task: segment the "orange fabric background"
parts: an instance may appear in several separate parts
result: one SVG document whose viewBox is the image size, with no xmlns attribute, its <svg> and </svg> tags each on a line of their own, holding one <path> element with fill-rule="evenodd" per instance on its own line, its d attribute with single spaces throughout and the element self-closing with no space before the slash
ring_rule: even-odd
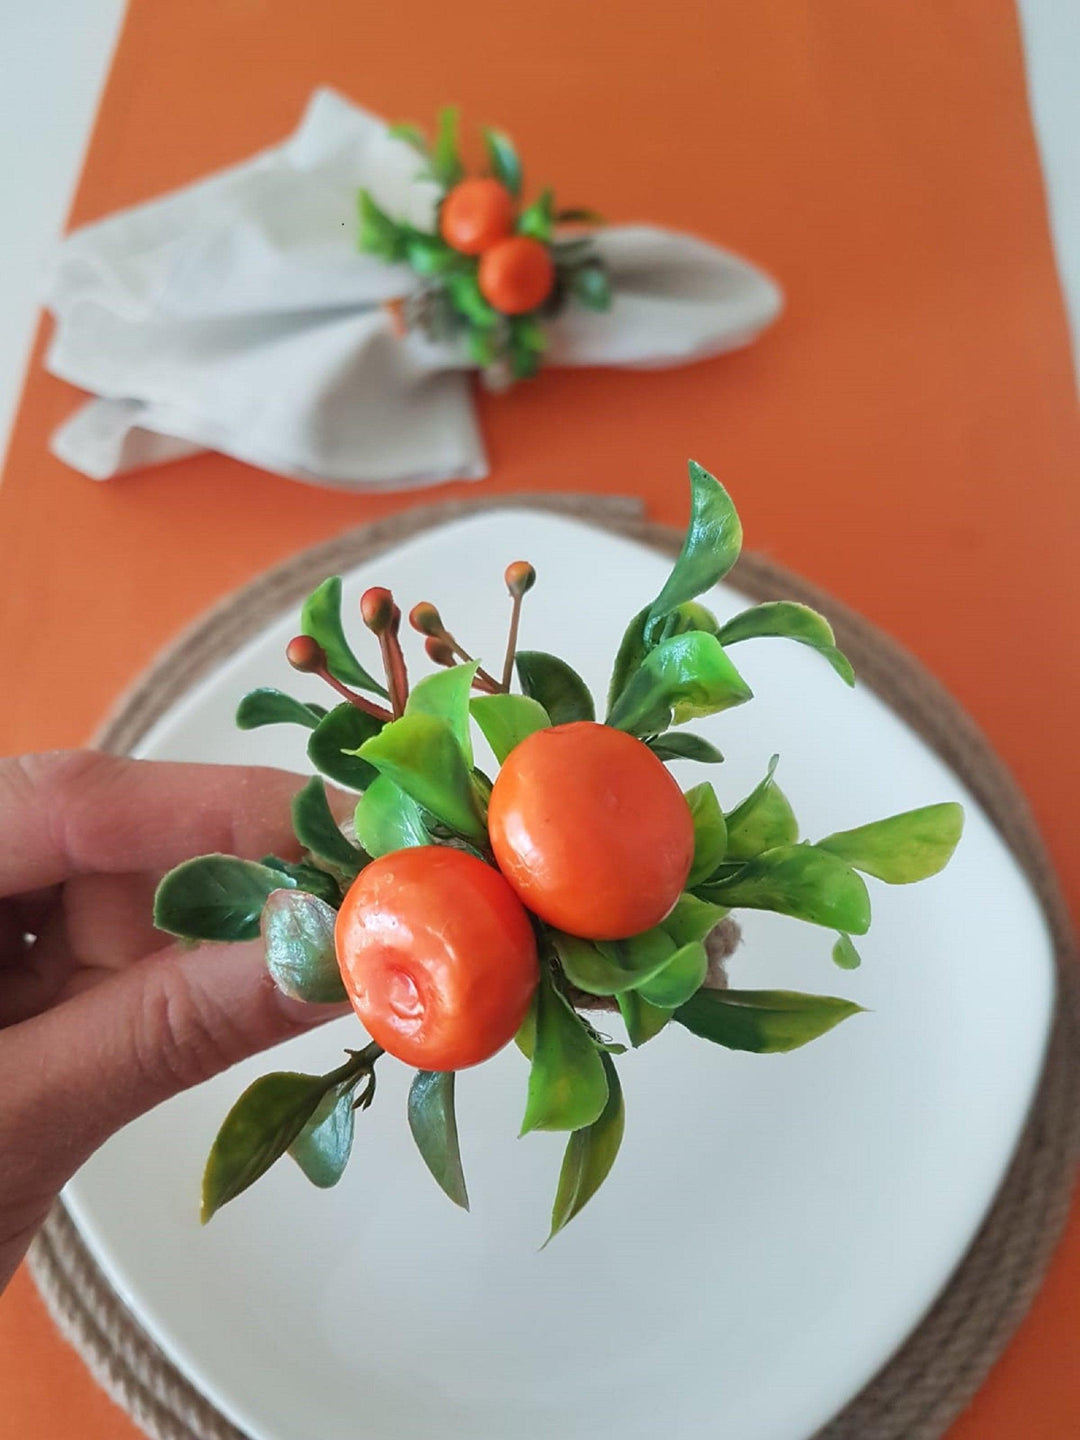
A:
<svg viewBox="0 0 1080 1440">
<path fill-rule="evenodd" d="M 1066 325 L 1053 264 L 1011 0 L 866 5 L 859 0 L 683 0 L 659 8 L 650 0 L 350 4 L 320 0 L 136 0 L 130 12 L 71 220 L 79 224 L 237 160 L 290 131 L 312 86 L 328 82 L 386 115 L 426 119 L 443 99 L 458 99 L 473 122 L 494 119 L 516 135 L 534 179 L 556 182 L 561 200 L 592 204 L 613 219 L 651 218 L 713 238 L 753 257 L 782 279 L 789 307 L 780 325 L 747 353 L 661 374 L 551 372 L 507 397 L 480 401 L 494 469 L 484 490 L 581 489 L 641 495 L 659 519 L 685 516 L 684 458 L 696 455 L 732 487 L 751 541 L 860 609 L 916 651 L 975 715 L 1030 795 L 1074 905 L 1080 900 L 1077 657 L 1080 651 L 1078 431 Z M 412 496 L 370 498 L 318 492 L 212 455 L 101 486 L 73 474 L 46 453 L 47 437 L 78 397 L 41 372 L 38 347 L 0 491 L 0 751 L 79 743 L 164 642 L 220 596 L 298 547 L 410 503 Z M 1026 1325 L 953 1435 L 953 1440 L 1059 1440 L 1080 1424 L 1080 1219 L 1078 1215 Z M 26 1440 L 135 1436 L 53 1332 L 24 1272 L 0 1305 L 0 1432 Z"/>
</svg>

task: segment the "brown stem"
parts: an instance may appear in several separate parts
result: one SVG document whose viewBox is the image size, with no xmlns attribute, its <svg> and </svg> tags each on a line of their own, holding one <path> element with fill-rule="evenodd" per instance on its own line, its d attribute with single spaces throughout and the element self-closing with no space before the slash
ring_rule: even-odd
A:
<svg viewBox="0 0 1080 1440">
<path fill-rule="evenodd" d="M 404 712 L 409 692 L 409 685 L 406 666 L 399 638 L 401 610 L 395 605 L 390 625 L 378 635 L 395 719 L 399 718 Z"/>
<path fill-rule="evenodd" d="M 516 654 L 522 599 L 522 594 L 513 594 L 512 599 L 512 611 L 502 675 L 502 691 L 509 692 L 513 671 L 514 661 Z"/>
<path fill-rule="evenodd" d="M 469 654 L 449 632 L 443 630 L 442 637 L 460 659 L 467 664 L 475 663 L 473 656 Z M 498 693 L 505 689 L 492 675 L 481 667 L 477 668 L 476 679 L 486 685 L 492 687 L 491 693 Z"/>
<path fill-rule="evenodd" d="M 347 701 L 356 708 L 377 719 L 389 721 L 397 717 L 384 707 L 368 700 L 350 689 L 332 675 L 328 669 L 319 669 L 314 672 L 327 683 Z"/>
</svg>

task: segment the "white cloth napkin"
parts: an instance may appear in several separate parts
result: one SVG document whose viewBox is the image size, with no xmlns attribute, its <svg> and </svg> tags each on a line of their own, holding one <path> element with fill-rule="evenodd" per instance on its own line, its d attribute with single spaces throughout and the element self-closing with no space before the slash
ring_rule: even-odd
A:
<svg viewBox="0 0 1080 1440">
<path fill-rule="evenodd" d="M 487 461 L 472 402 L 470 363 L 458 344 L 432 343 L 414 331 L 399 339 L 381 302 L 407 294 L 419 283 L 411 270 L 358 252 L 356 190 L 365 185 L 385 210 L 422 228 L 434 229 L 439 189 L 418 176 L 419 158 L 411 146 L 390 136 L 383 121 L 323 88 L 313 94 L 298 130 L 286 141 L 231 169 L 73 232 L 62 244 L 46 299 L 58 322 L 45 364 L 52 373 L 96 395 L 55 432 L 51 447 L 62 460 L 96 480 L 210 449 L 303 481 L 350 488 L 396 488 L 486 475 Z M 783 298 L 774 281 L 744 261 L 703 241 L 647 225 L 600 229 L 594 243 L 608 265 L 613 294 L 611 310 L 599 314 L 570 304 L 551 324 L 545 364 L 656 367 L 685 363 L 747 344 L 778 316 Z"/>
</svg>

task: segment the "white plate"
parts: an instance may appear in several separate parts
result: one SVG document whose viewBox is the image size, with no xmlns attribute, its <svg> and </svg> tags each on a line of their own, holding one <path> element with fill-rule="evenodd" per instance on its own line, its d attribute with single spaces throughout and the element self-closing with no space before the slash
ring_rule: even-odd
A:
<svg viewBox="0 0 1080 1440">
<path fill-rule="evenodd" d="M 851 693 L 810 650 L 771 639 L 739 646 L 738 662 L 758 696 L 750 705 L 698 725 L 730 758 L 708 772 L 726 806 L 741 798 L 780 751 L 780 779 L 810 837 L 928 802 L 959 798 L 968 806 L 967 834 L 949 870 L 917 888 L 873 887 L 875 919 L 859 972 L 838 972 L 829 961 L 832 934 L 777 917 L 747 914 L 733 983 L 846 994 L 869 1009 L 802 1051 L 774 1058 L 724 1052 L 675 1026 L 621 1065 L 627 1099 L 627 1137 L 613 1174 L 595 1201 L 541 1254 L 563 1143 L 558 1136 L 517 1137 L 527 1071 L 515 1047 L 459 1081 L 459 1118 L 473 1213 L 458 1212 L 438 1191 L 413 1149 L 403 1113 L 408 1073 L 387 1064 L 375 1106 L 360 1121 L 352 1166 L 336 1191 L 315 1192 L 288 1160 L 201 1231 L 196 1206 L 202 1163 L 217 1126 L 241 1088 L 267 1068 L 329 1069 L 358 1034 L 352 1020 L 301 1038 L 168 1104 L 121 1133 L 71 1182 L 65 1197 L 100 1266 L 151 1334 L 194 1383 L 255 1440 L 596 1440 L 654 1440 L 658 1427 L 681 1440 L 798 1440 L 815 1432 L 861 1388 L 918 1322 L 975 1234 L 1016 1145 L 1041 1066 L 1053 1001 L 1053 955 L 1039 905 L 1000 838 L 959 781 L 894 714 L 865 689 Z M 541 578 L 527 603 L 522 644 L 565 654 L 601 695 L 624 621 L 658 590 L 670 563 L 652 551 L 553 515 L 489 513 L 422 536 L 346 577 L 346 614 L 369 583 L 391 584 L 404 606 L 430 597 L 464 643 L 497 660 L 505 622 L 504 563 L 526 554 Z M 296 619 L 289 614 L 219 669 L 152 731 L 144 755 L 305 767 L 301 735 L 286 726 L 243 735 L 231 726 L 236 699 L 257 683 L 305 691 L 281 656 Z M 746 602 L 724 587 L 709 602 L 725 617 Z"/>
</svg>

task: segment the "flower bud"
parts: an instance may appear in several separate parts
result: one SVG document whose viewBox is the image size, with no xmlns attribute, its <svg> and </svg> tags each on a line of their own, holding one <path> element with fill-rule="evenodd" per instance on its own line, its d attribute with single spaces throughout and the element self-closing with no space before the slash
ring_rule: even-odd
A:
<svg viewBox="0 0 1080 1440">
<path fill-rule="evenodd" d="M 449 643 L 440 636 L 429 636 L 425 641 L 425 650 L 430 660 L 437 665 L 448 667 L 452 667 L 456 662 L 453 650 Z"/>
<path fill-rule="evenodd" d="M 523 596 L 532 588 L 536 580 L 536 573 L 534 567 L 527 562 L 518 560 L 508 565 L 504 574 L 504 578 L 510 595 L 516 598 Z"/>
<path fill-rule="evenodd" d="M 445 634 L 445 629 L 438 611 L 430 602 L 420 602 L 414 606 L 410 613 L 409 620 L 412 627 L 421 634 L 434 637 Z"/>
<path fill-rule="evenodd" d="M 371 587 L 364 592 L 360 600 L 360 611 L 364 623 L 375 635 L 380 635 L 391 627 L 395 606 L 391 592 L 384 587 Z"/>
<path fill-rule="evenodd" d="M 291 640 L 286 648 L 286 658 L 293 668 L 304 673 L 317 673 L 326 668 L 326 656 L 324 650 L 312 637 L 305 635 L 298 635 Z"/>
</svg>

